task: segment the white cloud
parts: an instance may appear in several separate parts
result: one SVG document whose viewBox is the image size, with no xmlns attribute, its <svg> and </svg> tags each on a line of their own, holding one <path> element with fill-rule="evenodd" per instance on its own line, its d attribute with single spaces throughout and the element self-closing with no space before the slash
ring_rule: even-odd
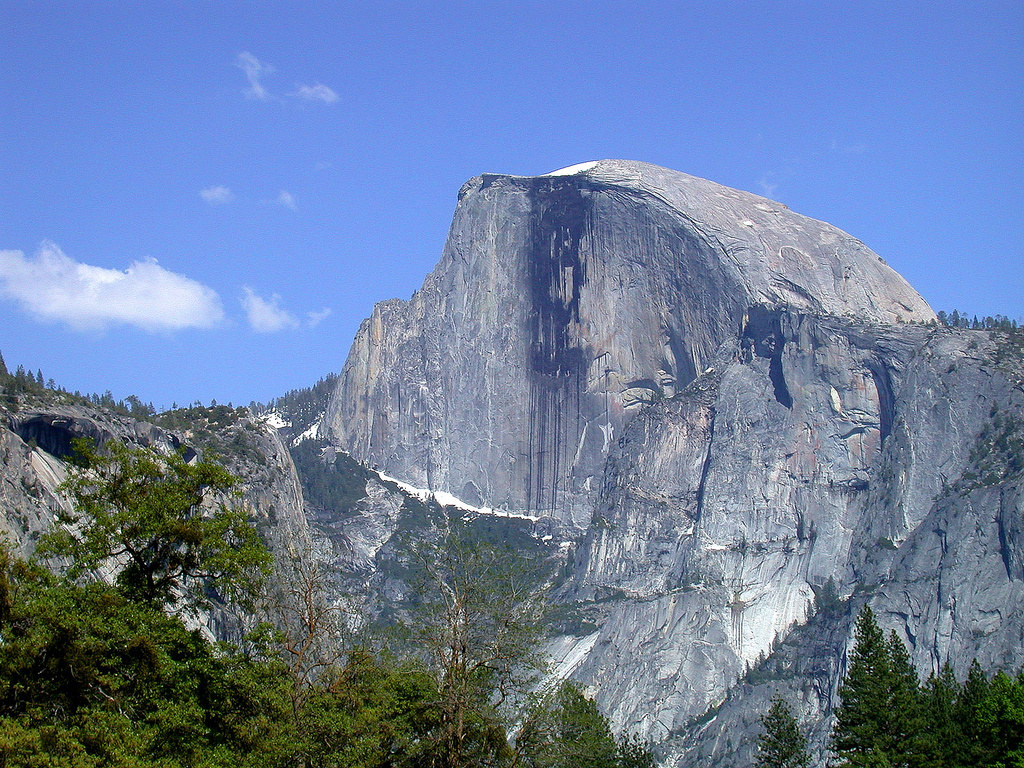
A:
<svg viewBox="0 0 1024 768">
<path fill-rule="evenodd" d="M 235 196 L 227 186 L 216 186 L 201 190 L 199 194 L 206 202 L 212 205 L 220 205 L 228 203 L 234 200 Z"/>
<path fill-rule="evenodd" d="M 337 93 L 329 87 L 320 83 L 311 86 L 302 84 L 297 84 L 297 89 L 294 95 L 301 99 L 308 101 L 321 101 L 327 104 L 332 104 L 338 101 L 339 97 Z"/>
<path fill-rule="evenodd" d="M 260 101 L 267 101 L 272 95 L 263 84 L 263 79 L 276 71 L 275 67 L 268 63 L 262 62 L 246 50 L 237 55 L 235 65 L 242 70 L 249 83 L 249 87 L 244 89 L 244 93 L 247 98 Z M 318 101 L 327 104 L 332 104 L 339 101 L 339 96 L 332 88 L 318 82 L 312 85 L 296 83 L 296 90 L 286 97 L 312 102 Z"/>
<path fill-rule="evenodd" d="M 767 175 L 760 177 L 757 183 L 765 196 L 771 198 L 775 193 L 778 188 L 777 184 L 772 182 Z"/>
<path fill-rule="evenodd" d="M 332 313 L 332 309 L 325 307 L 318 311 L 307 312 L 307 327 L 315 327 Z"/>
<path fill-rule="evenodd" d="M 289 192 L 283 189 L 276 198 L 276 202 L 292 210 L 296 210 L 297 208 L 296 202 L 294 196 Z"/>
<path fill-rule="evenodd" d="M 263 101 L 269 97 L 269 93 L 261 82 L 261 78 L 274 72 L 275 68 L 269 64 L 261 62 L 249 52 L 240 52 L 237 57 L 235 64 L 243 71 L 249 82 L 250 87 L 244 90 L 246 97 L 252 99 Z"/>
<path fill-rule="evenodd" d="M 168 331 L 189 328 L 209 328 L 221 322 L 224 316 L 220 300 L 215 291 L 194 280 L 164 269 L 153 259 L 134 262 L 124 271 L 93 266 L 77 262 L 66 256 L 56 244 L 47 241 L 42 244 L 34 257 L 27 259 L 21 251 L 0 251 L 0 295 L 18 302 L 24 310 L 42 320 L 63 322 L 76 330 L 101 330 L 116 324 L 135 326 L 147 331 Z"/>
<path fill-rule="evenodd" d="M 260 333 L 270 333 L 288 329 L 298 328 L 300 324 L 295 316 L 280 306 L 281 297 L 277 294 L 272 294 L 269 300 L 262 298 L 247 286 L 243 286 L 243 294 L 240 300 L 242 305 L 246 312 L 248 321 L 253 330 Z"/>
</svg>

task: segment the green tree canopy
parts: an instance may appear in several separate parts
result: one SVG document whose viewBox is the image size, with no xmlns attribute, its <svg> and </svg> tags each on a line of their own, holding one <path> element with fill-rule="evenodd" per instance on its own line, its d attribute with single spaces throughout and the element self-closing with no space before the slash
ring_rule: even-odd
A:
<svg viewBox="0 0 1024 768">
<path fill-rule="evenodd" d="M 117 569 L 116 584 L 128 598 L 164 608 L 181 600 L 195 606 L 206 602 L 210 587 L 238 601 L 255 595 L 272 558 L 239 505 L 209 504 L 212 496 L 227 493 L 237 481 L 224 469 L 208 461 L 188 463 L 181 454 L 161 455 L 152 450 L 111 443 L 108 454 L 100 454 L 86 440 L 74 443 L 78 453 L 63 487 L 73 502 L 73 512 L 60 514 L 61 527 L 44 537 L 40 551 L 69 559 L 68 574 L 72 578 L 105 566 Z"/>
<path fill-rule="evenodd" d="M 983 747 L 981 751 L 985 768 L 1024 768 L 1024 670 L 1014 678 L 1000 670 L 990 680 L 986 697 L 978 704 L 976 722 Z"/>
<path fill-rule="evenodd" d="M 756 768 L 807 768 L 810 764 L 806 738 L 800 730 L 797 722 L 785 701 L 777 696 L 772 700 L 771 708 L 762 718 L 763 731 L 758 740 Z"/>
<path fill-rule="evenodd" d="M 929 746 L 925 738 L 924 703 L 917 677 L 904 645 L 894 633 L 887 640 L 878 626 L 871 608 L 865 605 L 858 617 L 855 629 L 855 646 L 852 652 L 848 671 L 839 691 L 841 703 L 836 710 L 836 722 L 832 736 L 832 749 L 840 759 L 839 766 L 846 768 L 885 765 L 895 768 L 914 768 L 928 765 L 931 758 Z"/>
<path fill-rule="evenodd" d="M 298 721 L 306 740 L 304 758 L 308 768 L 395 768 L 402 766 L 431 765 L 438 757 L 431 736 L 439 726 L 439 713 L 436 707 L 437 693 L 435 680 L 416 662 L 393 663 L 390 659 L 381 659 L 364 650 L 355 650 L 344 665 L 330 670 L 308 689 Z"/>
<path fill-rule="evenodd" d="M 296 734 L 289 716 L 287 689 L 290 679 L 282 663 L 259 663 L 221 654 L 197 631 L 188 631 L 179 617 L 168 615 L 156 606 L 128 599 L 123 592 L 99 582 L 75 584 L 24 562 L 12 561 L 5 552 L 0 553 L 0 601 L 9 607 L 0 624 L 0 765 L 75 768 L 175 768 L 179 766 L 285 766 L 283 757 L 295 751 Z"/>
</svg>

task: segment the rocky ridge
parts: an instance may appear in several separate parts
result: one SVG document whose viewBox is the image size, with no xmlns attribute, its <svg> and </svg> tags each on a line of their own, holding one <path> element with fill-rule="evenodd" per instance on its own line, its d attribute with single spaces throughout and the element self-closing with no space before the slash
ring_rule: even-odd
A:
<svg viewBox="0 0 1024 768">
<path fill-rule="evenodd" d="M 326 437 L 358 459 L 414 486 L 451 493 L 471 504 L 553 517 L 581 529 L 587 526 L 607 455 L 629 419 L 647 403 L 679 392 L 711 363 L 721 345 L 736 336 L 752 307 L 778 308 L 886 323 L 935 318 L 924 300 L 862 243 L 826 224 L 793 213 L 778 203 L 656 166 L 624 161 L 601 161 L 571 174 L 530 177 L 483 174 L 463 186 L 441 262 L 410 301 L 381 302 L 358 332 L 326 415 Z"/>
<path fill-rule="evenodd" d="M 544 177 L 479 176 L 463 186 L 442 261 L 411 300 L 382 302 L 358 333 L 322 424 L 332 445 L 399 479 L 480 505 L 550 519 L 572 538 L 569 580 L 557 593 L 569 621 L 548 645 L 556 676 L 570 676 L 591 690 L 617 730 L 639 733 L 655 742 L 666 765 L 748 765 L 763 709 L 774 690 L 785 689 L 811 732 L 820 762 L 850 639 L 850 618 L 865 600 L 906 641 L 923 676 L 948 661 L 962 677 L 972 658 L 1011 670 L 1022 665 L 1019 464 L 1022 382 L 1019 338 L 999 332 L 944 329 L 918 294 L 858 240 L 765 199 L 661 168 L 622 161 L 600 161 Z M 1003 445 L 1004 459 L 993 459 L 984 442 Z M 821 614 L 820 596 L 833 595 L 829 615 Z"/>
<path fill-rule="evenodd" d="M 99 446 L 116 441 L 165 453 L 180 450 L 189 461 L 199 453 L 214 457 L 240 480 L 241 500 L 264 531 L 286 547 L 301 546 L 309 537 L 300 484 L 290 455 L 276 431 L 263 420 L 251 417 L 242 409 L 194 409 L 187 426 L 171 429 L 83 403 L 60 391 L 44 390 L 30 395 L 11 395 L 0 402 L 0 524 L 8 540 L 21 555 L 30 555 L 40 534 L 52 525 L 57 512 L 69 504 L 58 488 L 66 477 L 66 465 L 75 438 L 88 438 Z"/>
</svg>

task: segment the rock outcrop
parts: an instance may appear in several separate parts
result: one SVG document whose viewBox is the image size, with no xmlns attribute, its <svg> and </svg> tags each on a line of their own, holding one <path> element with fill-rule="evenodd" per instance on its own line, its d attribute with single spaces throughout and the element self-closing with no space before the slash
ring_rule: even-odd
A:
<svg viewBox="0 0 1024 768">
<path fill-rule="evenodd" d="M 381 302 L 358 332 L 324 423 L 330 440 L 356 458 L 412 485 L 449 492 L 471 504 L 553 517 L 580 528 L 587 525 L 609 451 L 627 423 L 644 405 L 682 390 L 708 366 L 721 345 L 758 320 L 756 312 L 781 309 L 886 323 L 932 320 L 934 314 L 916 292 L 860 242 L 826 224 L 794 214 L 779 203 L 644 163 L 605 161 L 542 177 L 481 175 L 463 186 L 442 261 L 411 300 Z M 777 366 L 777 353 L 762 345 L 757 352 Z"/>
<path fill-rule="evenodd" d="M 906 642 L 923 677 L 949 663 L 962 679 L 974 657 L 990 668 L 1015 670 L 1024 664 L 1024 583 L 1019 572 L 1024 440 L 1018 419 L 1024 412 L 1021 363 L 996 363 L 1011 340 L 981 331 L 955 331 L 917 326 L 863 326 L 838 319 L 781 313 L 782 376 L 791 397 L 780 403 L 770 362 L 756 356 L 757 342 L 723 346 L 720 362 L 676 398 L 650 407 L 630 424 L 611 458 L 595 517 L 579 553 L 570 598 L 581 602 L 576 610 L 600 617 L 592 651 L 573 669 L 576 678 L 593 689 L 619 729 L 639 731 L 660 743 L 687 732 L 703 712 L 719 705 L 747 670 L 771 660 L 780 643 L 812 616 L 818 595 L 833 593 L 844 599 L 845 633 L 859 607 L 869 600 L 887 631 L 893 628 Z M 800 661 L 816 675 L 775 674 L 794 682 L 794 694 L 822 749 L 849 639 L 822 645 L 807 629 L 793 641 L 829 651 Z M 751 720 L 746 735 L 724 714 L 717 726 L 701 723 L 704 752 L 682 738 L 673 740 L 680 765 L 699 765 L 730 743 L 743 750 L 714 762 L 723 766 L 749 763 L 760 724 L 750 712 L 764 712 L 775 687 L 764 685 L 760 699 L 733 692 L 735 718 Z"/>
<path fill-rule="evenodd" d="M 30 397 L 12 398 L 13 404 L 0 402 L 0 526 L 9 543 L 24 557 L 32 553 L 39 535 L 51 527 L 59 511 L 70 503 L 58 488 L 66 478 L 66 461 L 72 454 L 72 440 L 85 437 L 101 447 L 113 440 L 162 452 L 181 451 L 188 461 L 198 455 L 189 429 L 178 432 L 103 409 L 73 402 L 61 392 L 48 391 Z M 245 416 L 223 426 L 204 424 L 206 440 L 215 442 L 219 461 L 240 480 L 241 499 L 264 531 L 283 547 L 302 547 L 308 542 L 309 534 L 301 487 L 290 455 L 276 431 L 261 420 Z M 236 502 L 235 498 L 217 501 Z"/>
<path fill-rule="evenodd" d="M 543 177 L 480 176 L 464 185 L 442 261 L 410 301 L 384 301 L 360 329 L 320 430 L 340 449 L 404 482 L 456 495 L 468 503 L 556 520 L 571 540 L 568 580 L 555 593 L 570 620 L 548 646 L 555 676 L 571 676 L 594 694 L 616 729 L 650 738 L 666 765 L 749 765 L 762 713 L 774 692 L 786 695 L 808 728 L 819 764 L 824 764 L 829 720 L 850 647 L 852 618 L 865 602 L 906 641 L 922 676 L 949 662 L 961 677 L 974 657 L 991 668 L 1017 669 L 1024 661 L 1024 551 L 1021 488 L 1024 472 L 1024 357 L 1020 334 L 940 328 L 926 302 L 864 245 L 831 226 L 796 215 L 777 203 L 647 164 L 602 160 Z"/>
</svg>

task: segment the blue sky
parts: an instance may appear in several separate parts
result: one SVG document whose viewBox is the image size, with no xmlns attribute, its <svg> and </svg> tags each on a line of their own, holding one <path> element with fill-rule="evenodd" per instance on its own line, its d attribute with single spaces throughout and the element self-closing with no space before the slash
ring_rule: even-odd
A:
<svg viewBox="0 0 1024 768">
<path fill-rule="evenodd" d="M 341 369 L 355 330 L 377 300 L 410 296 L 439 258 L 460 184 L 480 172 L 539 174 L 582 161 L 615 157 L 653 162 L 777 199 L 801 213 L 831 222 L 864 241 L 906 277 L 935 308 L 1024 317 L 1024 133 L 1024 6 L 1019 2 L 528 2 L 66 2 L 0 1 L 0 350 L 10 367 L 21 363 L 72 389 L 137 395 L 156 404 L 266 400 Z"/>
</svg>

